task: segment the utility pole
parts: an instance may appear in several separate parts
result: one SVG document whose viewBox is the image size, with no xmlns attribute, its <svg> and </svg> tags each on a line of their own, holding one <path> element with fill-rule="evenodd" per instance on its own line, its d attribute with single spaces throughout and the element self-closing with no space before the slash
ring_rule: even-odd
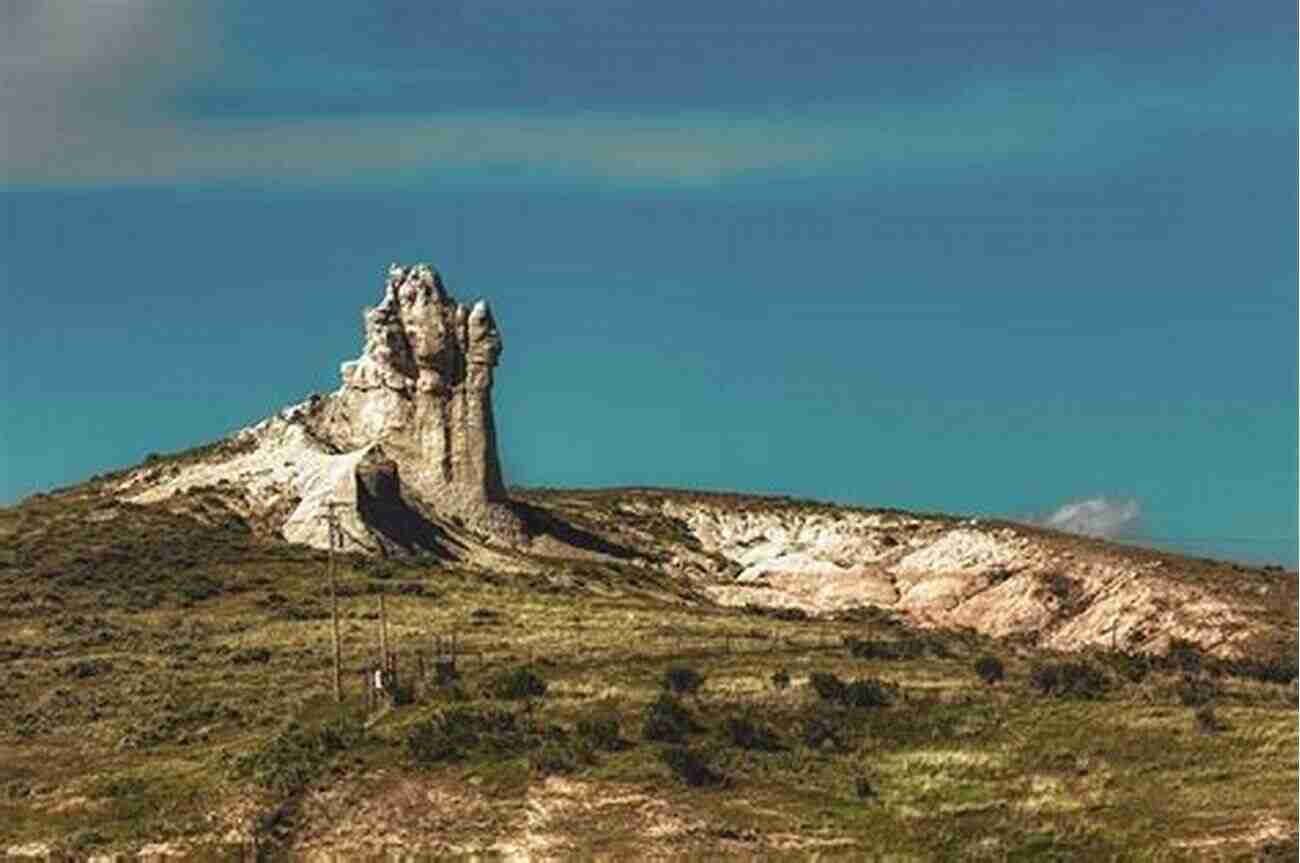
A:
<svg viewBox="0 0 1300 863">
<path fill-rule="evenodd" d="M 345 504 L 339 501 L 329 501 L 325 503 L 326 511 L 321 517 L 326 521 L 329 536 L 328 575 L 331 606 L 333 649 L 333 691 L 336 704 L 342 704 L 341 666 L 341 653 L 338 604 L 335 570 L 335 545 L 341 546 L 342 534 L 337 508 Z"/>
<path fill-rule="evenodd" d="M 381 589 L 379 596 L 379 627 L 381 659 L 382 666 L 386 671 L 390 670 L 387 634 L 386 603 L 385 594 Z"/>
</svg>

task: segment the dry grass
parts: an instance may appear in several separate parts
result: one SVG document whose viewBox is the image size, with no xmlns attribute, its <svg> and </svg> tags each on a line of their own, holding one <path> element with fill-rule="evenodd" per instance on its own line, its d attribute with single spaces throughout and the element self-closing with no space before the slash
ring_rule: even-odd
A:
<svg viewBox="0 0 1300 863">
<path fill-rule="evenodd" d="M 1136 684 L 1097 658 L 1114 685 L 1100 700 L 1074 701 L 1040 697 L 1027 683 L 1032 665 L 1054 659 L 964 633 L 939 636 L 949 656 L 898 660 L 853 658 L 843 638 L 908 638 L 907 630 L 867 614 L 858 622 L 780 620 L 691 602 L 626 564 L 600 565 L 599 589 L 540 587 L 537 579 L 450 568 L 398 565 L 378 580 L 363 566 L 343 568 L 343 631 L 349 713 L 360 709 L 360 669 L 378 653 L 378 590 L 386 590 L 390 643 L 406 658 L 453 630 L 461 639 L 462 700 L 434 691 L 379 718 L 361 742 L 305 764 L 306 785 L 286 797 L 258 786 L 232 767 L 240 755 L 263 750 L 290 720 L 314 729 L 337 714 L 328 700 L 329 638 L 318 555 L 263 543 L 235 524 L 214 529 L 149 508 L 126 508 L 112 520 L 86 521 L 103 503 L 83 490 L 0 513 L 0 849 L 35 842 L 77 851 L 134 850 L 154 841 L 192 848 L 259 836 L 305 851 L 372 852 L 380 839 L 434 854 L 528 852 L 542 857 L 798 859 L 876 854 L 901 859 L 1152 859 L 1245 858 L 1296 833 L 1296 707 L 1291 687 L 1220 675 L 1216 711 L 1226 730 L 1204 734 L 1176 695 L 1177 673 L 1160 668 Z M 659 693 L 666 668 L 685 664 L 706 676 L 701 690 L 682 699 L 700 726 L 689 740 L 728 781 L 723 791 L 684 786 L 659 759 L 659 745 L 641 740 L 641 713 Z M 460 759 L 419 768 L 406 755 L 405 734 L 433 712 L 457 705 L 513 711 L 530 735 L 510 751 L 475 750 Z M 527 749 L 550 734 L 570 746 L 578 720 L 595 713 L 617 716 L 626 747 L 596 753 L 569 776 L 540 776 L 531 769 Z M 852 710 L 829 707 L 810 690 L 808 678 L 821 670 L 848 680 L 869 676 L 899 687 L 888 707 Z M 527 662 L 549 683 L 547 695 L 530 703 L 496 702 L 480 690 L 491 674 Z M 782 744 L 772 751 L 739 749 L 721 734 L 726 719 L 744 716 L 763 723 Z M 576 493 L 564 504 L 606 519 L 619 494 Z M 1007 679 L 988 687 L 971 668 L 984 652 L 1004 659 Z M 829 722 L 834 737 L 811 746 L 806 731 L 813 720 Z M 791 678 L 784 690 L 771 683 L 778 669 Z"/>
</svg>

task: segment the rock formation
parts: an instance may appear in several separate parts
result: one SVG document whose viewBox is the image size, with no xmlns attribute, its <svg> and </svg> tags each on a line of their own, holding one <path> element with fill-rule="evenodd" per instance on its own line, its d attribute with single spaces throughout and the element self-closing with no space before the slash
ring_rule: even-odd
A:
<svg viewBox="0 0 1300 863">
<path fill-rule="evenodd" d="M 331 507 L 338 513 L 346 548 L 372 552 L 438 548 L 439 521 L 447 521 L 507 543 L 523 539 L 524 527 L 507 502 L 498 455 L 491 397 L 494 372 L 503 344 L 488 304 L 481 300 L 469 308 L 448 295 L 437 272 L 424 263 L 406 268 L 395 264 L 389 267 L 381 303 L 363 311 L 365 344 L 360 358 L 342 364 L 342 386 L 330 395 L 318 395 L 234 436 L 235 458 L 205 460 L 165 475 L 157 471 L 129 476 L 127 486 L 142 503 L 198 488 L 238 489 L 245 514 L 281 522 L 274 525 L 285 538 L 321 547 L 329 545 L 324 513 Z"/>
<path fill-rule="evenodd" d="M 381 304 L 364 312 L 365 346 L 360 358 L 341 365 L 343 386 L 307 414 L 308 425 L 315 435 L 347 451 L 378 443 L 399 466 L 402 485 L 441 512 L 480 522 L 506 499 L 499 463 L 491 396 L 494 370 L 502 349 L 502 341 L 487 303 L 481 300 L 468 309 L 447 295 L 438 274 L 425 264 L 407 268 L 391 265 Z"/>
</svg>

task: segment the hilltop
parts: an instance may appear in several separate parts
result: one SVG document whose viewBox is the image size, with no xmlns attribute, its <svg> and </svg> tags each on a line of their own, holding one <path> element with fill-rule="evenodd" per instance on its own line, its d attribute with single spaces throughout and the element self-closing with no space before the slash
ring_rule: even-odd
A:
<svg viewBox="0 0 1300 863">
<path fill-rule="evenodd" d="M 486 303 L 458 304 L 430 267 L 391 267 L 379 306 L 366 311 L 362 357 L 343 365 L 339 390 L 311 397 L 210 445 L 162 456 L 0 510 L 0 848 L 15 856 L 65 852 L 231 853 L 231 846 L 312 856 L 377 854 L 394 845 L 411 854 L 493 854 L 506 859 L 895 856 L 900 859 L 1199 858 L 1296 854 L 1296 573 L 1150 551 L 1007 521 L 845 506 L 775 497 L 648 488 L 585 490 L 508 488 L 500 470 L 490 392 L 503 341 Z M 341 509 L 338 574 L 345 698 L 332 703 L 327 511 Z M 391 704 L 368 710 L 361 679 L 379 660 L 381 640 L 398 659 Z M 437 676 L 438 640 L 456 636 L 456 667 Z"/>
</svg>

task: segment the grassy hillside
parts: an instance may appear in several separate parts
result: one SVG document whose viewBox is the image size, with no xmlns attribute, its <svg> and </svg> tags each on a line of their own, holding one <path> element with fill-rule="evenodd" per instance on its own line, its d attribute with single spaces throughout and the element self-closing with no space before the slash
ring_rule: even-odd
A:
<svg viewBox="0 0 1300 863">
<path fill-rule="evenodd" d="M 442 855 L 489 850 L 557 858 L 701 857 L 956 859 L 1295 859 L 1298 718 L 1292 668 L 1272 660 L 1252 666 L 1213 662 L 1186 646 L 1156 661 L 1106 654 L 1056 656 L 966 633 L 918 632 L 865 608 L 829 621 L 714 608 L 654 571 L 626 563 L 551 561 L 542 575 L 514 576 L 429 562 L 340 562 L 346 704 L 333 706 L 329 694 L 330 634 L 322 554 L 259 538 L 215 499 L 191 498 L 181 510 L 117 505 L 92 483 L 0 512 L 0 850 L 134 851 L 153 842 L 218 855 L 242 841 L 268 849 L 378 854 L 386 844 Z M 361 669 L 377 658 L 379 595 L 386 597 L 389 641 L 408 689 L 392 709 L 367 714 L 361 695 Z M 417 651 L 431 661 L 432 637 L 454 633 L 460 638 L 459 680 L 447 687 L 413 679 Z"/>
</svg>

